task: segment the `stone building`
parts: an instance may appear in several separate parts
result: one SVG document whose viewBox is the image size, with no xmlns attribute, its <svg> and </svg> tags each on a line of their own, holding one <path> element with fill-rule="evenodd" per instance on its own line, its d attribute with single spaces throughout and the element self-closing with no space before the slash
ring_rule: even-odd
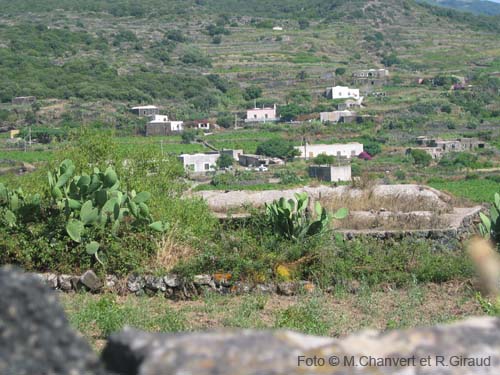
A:
<svg viewBox="0 0 500 375">
<path fill-rule="evenodd" d="M 30 105 L 35 103 L 36 101 L 36 97 L 34 96 L 24 96 L 22 97 L 18 97 L 12 98 L 12 102 L 11 100 L 12 105 Z"/>
</svg>

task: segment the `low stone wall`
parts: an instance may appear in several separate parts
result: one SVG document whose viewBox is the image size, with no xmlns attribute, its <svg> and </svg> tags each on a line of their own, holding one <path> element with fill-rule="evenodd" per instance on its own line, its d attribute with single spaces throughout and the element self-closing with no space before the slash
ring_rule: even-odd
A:
<svg viewBox="0 0 500 375">
<path fill-rule="evenodd" d="M 479 221 L 479 213 L 483 210 L 483 206 L 476 206 L 471 208 L 467 208 L 455 209 L 455 214 L 448 214 L 450 223 L 449 227 L 444 229 L 407 230 L 339 230 L 338 232 L 342 234 L 346 240 L 351 240 L 363 237 L 368 237 L 380 240 L 401 240 L 406 238 L 410 238 L 414 240 L 428 240 L 435 244 L 435 248 L 444 247 L 451 250 L 455 250 L 460 247 L 460 243 L 468 238 L 476 232 L 476 225 Z"/>
<path fill-rule="evenodd" d="M 63 292 L 88 291 L 93 293 L 112 292 L 122 295 L 132 294 L 139 295 L 163 295 L 167 298 L 175 300 L 189 299 L 202 295 L 206 292 L 213 292 L 223 294 L 231 294 L 235 295 L 253 293 L 276 294 L 288 296 L 294 295 L 300 292 L 311 292 L 315 289 L 315 285 L 308 281 L 300 281 L 262 284 L 253 284 L 232 280 L 232 275 L 228 273 L 217 273 L 213 275 L 205 274 L 194 276 L 191 280 L 186 280 L 174 274 L 168 274 L 164 276 L 140 275 L 132 275 L 125 279 L 119 279 L 115 276 L 109 275 L 102 279 L 97 276 L 91 269 L 80 276 L 70 275 L 59 275 L 52 273 L 35 274 L 35 276 L 51 289 Z M 351 284 L 345 285 L 349 289 Z"/>
<path fill-rule="evenodd" d="M 500 373 L 500 319 L 491 317 L 473 318 L 455 324 L 405 330 L 392 330 L 384 332 L 366 331 L 340 339 L 305 335 L 290 331 L 226 330 L 169 334 L 141 332 L 130 328 L 110 336 L 99 358 L 79 334 L 72 329 L 55 295 L 34 276 L 9 267 L 1 267 L 0 275 L 0 374 L 32 375 L 37 374 L 154 375 L 158 374 L 213 375 L 237 375 L 362 374 L 425 374 L 458 375 L 474 374 L 495 375 Z"/>
</svg>

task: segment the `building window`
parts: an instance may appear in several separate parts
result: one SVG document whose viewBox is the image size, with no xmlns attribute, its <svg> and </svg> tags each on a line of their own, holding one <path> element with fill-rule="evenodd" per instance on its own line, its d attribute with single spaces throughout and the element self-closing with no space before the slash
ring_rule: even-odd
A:
<svg viewBox="0 0 500 375">
<path fill-rule="evenodd" d="M 265 114 L 265 118 L 267 119 L 268 118 L 268 114 Z"/>
<path fill-rule="evenodd" d="M 255 120 L 257 117 L 257 115 L 255 113 L 254 116 Z"/>
<path fill-rule="evenodd" d="M 210 164 L 209 163 L 205 163 L 204 166 L 204 168 L 207 172 L 210 168 Z"/>
</svg>

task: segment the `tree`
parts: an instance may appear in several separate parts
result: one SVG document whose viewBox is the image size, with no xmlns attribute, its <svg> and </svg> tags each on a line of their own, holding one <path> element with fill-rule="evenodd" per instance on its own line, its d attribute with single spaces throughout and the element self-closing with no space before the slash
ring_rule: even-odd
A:
<svg viewBox="0 0 500 375">
<path fill-rule="evenodd" d="M 182 139 L 182 143 L 187 144 L 188 144 L 192 142 L 196 139 L 197 133 L 196 131 L 192 130 L 186 130 L 182 133 L 181 137 Z"/>
<path fill-rule="evenodd" d="M 346 72 L 346 68 L 340 67 L 335 70 L 335 75 L 340 76 L 344 75 Z"/>
<path fill-rule="evenodd" d="M 217 124 L 222 127 L 228 129 L 226 128 L 230 128 L 234 123 L 234 118 L 232 115 L 228 114 L 221 114 L 223 115 L 219 115 L 217 119 Z"/>
<path fill-rule="evenodd" d="M 216 166 L 220 169 L 228 168 L 228 167 L 232 166 L 234 162 L 234 158 L 230 155 L 225 153 L 222 153 L 216 162 Z"/>
<path fill-rule="evenodd" d="M 389 66 L 395 65 L 400 63 L 400 60 L 395 53 L 392 53 L 388 55 L 384 55 L 381 61 L 386 67 L 391 67 Z"/>
<path fill-rule="evenodd" d="M 252 100 L 261 97 L 262 93 L 262 89 L 260 87 L 256 86 L 250 86 L 245 89 L 243 96 L 245 100 Z"/>
<path fill-rule="evenodd" d="M 284 159 L 292 159 L 296 156 L 300 156 L 300 153 L 297 149 L 296 150 L 291 142 L 280 138 L 275 139 L 271 139 L 267 141 L 263 142 L 259 144 L 256 151 L 258 155 L 263 155 L 272 157 L 276 157 Z"/>
<path fill-rule="evenodd" d="M 296 104 L 289 104 L 284 106 L 280 106 L 279 110 L 280 116 L 283 121 L 290 121 L 294 119 L 299 115 L 305 112 L 305 109 L 301 107 Z"/>
<path fill-rule="evenodd" d="M 409 153 L 409 156 L 413 159 L 413 163 L 417 165 L 423 166 L 427 166 L 431 163 L 432 159 L 431 155 L 429 155 L 426 151 L 418 149 L 410 149 L 408 153 Z"/>
<path fill-rule="evenodd" d="M 335 161 L 335 157 L 331 155 L 323 154 L 321 154 L 316 157 L 313 160 L 314 163 L 320 165 L 330 165 L 334 163 Z"/>
<path fill-rule="evenodd" d="M 380 153 L 382 150 L 380 143 L 370 140 L 365 140 L 367 141 L 363 141 L 363 146 L 364 150 L 372 156 L 374 156 Z"/>
</svg>

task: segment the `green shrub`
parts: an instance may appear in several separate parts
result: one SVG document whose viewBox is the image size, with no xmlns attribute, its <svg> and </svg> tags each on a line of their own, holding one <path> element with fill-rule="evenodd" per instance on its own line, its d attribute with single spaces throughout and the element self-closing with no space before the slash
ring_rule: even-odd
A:
<svg viewBox="0 0 500 375">
<path fill-rule="evenodd" d="M 430 165 L 432 158 L 426 151 L 418 149 L 410 149 L 408 153 L 408 154 L 412 160 L 415 165 L 426 166 Z"/>
<path fill-rule="evenodd" d="M 299 151 L 294 148 L 293 144 L 289 141 L 280 138 L 276 138 L 260 143 L 257 147 L 256 154 L 264 155 L 272 157 L 276 157 L 284 159 L 293 159 L 294 157 L 299 155 Z"/>
<path fill-rule="evenodd" d="M 496 193 L 490 209 L 489 215 L 485 215 L 484 213 L 480 213 L 481 222 L 479 225 L 479 229 L 482 236 L 495 242 L 500 246 L 500 193 Z"/>
<path fill-rule="evenodd" d="M 329 165 L 334 164 L 334 163 L 336 159 L 334 156 L 325 154 L 321 154 L 319 155 L 313 159 L 313 163 L 320 165 Z"/>
</svg>

